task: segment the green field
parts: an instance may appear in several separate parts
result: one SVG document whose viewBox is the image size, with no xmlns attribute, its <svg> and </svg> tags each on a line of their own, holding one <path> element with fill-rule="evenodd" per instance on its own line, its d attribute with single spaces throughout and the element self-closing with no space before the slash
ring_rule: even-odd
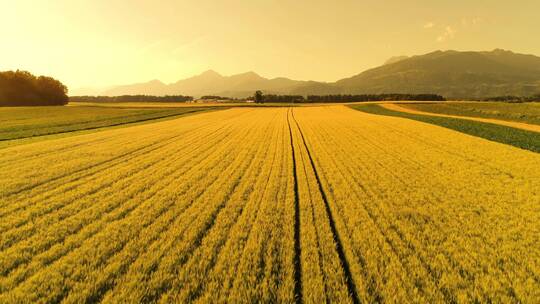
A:
<svg viewBox="0 0 540 304">
<path fill-rule="evenodd" d="M 400 104 L 400 106 L 414 110 L 440 114 L 474 117 L 497 119 L 534 124 L 540 124 L 540 102 L 518 103 L 490 102 L 469 102 L 465 103 L 453 103 L 405 104 Z"/>
<path fill-rule="evenodd" d="M 166 108 L 159 107 L 153 108 L 115 107 L 79 106 L 70 106 L 68 107 L 10 107 L 0 108 L 0 141 L 8 141 L 25 139 L 48 135 L 62 134 L 79 131 L 90 130 L 94 130 L 103 128 L 143 122 L 175 117 L 203 111 L 215 110 L 215 107 L 188 107 Z"/>
<path fill-rule="evenodd" d="M 390 110 L 374 104 L 368 105 L 352 105 L 351 108 L 368 113 L 373 114 L 406 118 L 415 120 L 440 126 L 467 134 L 487 139 L 493 141 L 510 145 L 535 152 L 540 152 L 540 133 L 518 129 L 500 125 L 457 118 L 443 117 L 415 114 Z"/>
</svg>

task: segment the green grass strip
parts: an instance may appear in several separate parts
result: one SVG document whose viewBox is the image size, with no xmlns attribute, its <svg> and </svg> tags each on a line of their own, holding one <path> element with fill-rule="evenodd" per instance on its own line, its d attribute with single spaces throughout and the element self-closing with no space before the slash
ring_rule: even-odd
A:
<svg viewBox="0 0 540 304">
<path fill-rule="evenodd" d="M 518 129 L 506 126 L 469 120 L 463 119 L 442 117 L 414 114 L 390 110 L 374 104 L 368 105 L 351 105 L 350 108 L 372 114 L 405 118 L 419 121 L 436 125 L 467 134 L 483 138 L 492 141 L 510 145 L 520 148 L 538 153 L 540 152 L 540 133 Z"/>
<path fill-rule="evenodd" d="M 0 149 L 41 141 L 85 134 L 106 130 L 134 126 L 143 124 L 159 122 L 208 112 L 229 109 L 225 107 L 202 107 L 198 108 L 187 108 L 176 111 L 149 112 L 144 114 L 128 116 L 111 117 L 100 120 L 83 120 L 64 125 L 54 125 L 40 129 L 41 125 L 36 129 L 23 130 L 18 133 L 0 129 Z"/>
</svg>

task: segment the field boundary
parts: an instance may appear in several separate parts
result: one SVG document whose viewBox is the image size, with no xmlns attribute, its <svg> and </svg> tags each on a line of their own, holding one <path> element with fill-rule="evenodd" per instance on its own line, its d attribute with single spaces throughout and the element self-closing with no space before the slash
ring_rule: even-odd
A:
<svg viewBox="0 0 540 304">
<path fill-rule="evenodd" d="M 110 125 L 104 126 L 98 126 L 83 128 L 75 130 L 70 130 L 54 132 L 43 134 L 27 136 L 23 137 L 13 138 L 0 139 L 0 142 L 6 142 L 23 140 L 36 139 L 42 137 L 52 136 L 73 133 L 89 131 L 103 129 L 103 130 L 111 128 L 133 124 L 134 125 L 149 122 L 155 120 L 163 120 L 174 117 L 179 116 L 185 116 L 196 113 L 201 112 L 207 112 L 218 109 L 198 109 L 194 110 L 180 113 L 171 114 L 157 117 L 146 118 L 139 120 L 127 122 L 114 123 Z"/>
<path fill-rule="evenodd" d="M 381 104 L 381 106 L 389 110 L 403 112 L 413 114 L 430 116 L 451 118 L 462 119 L 481 122 L 501 125 L 534 132 L 540 132 L 540 126 L 538 125 L 524 123 L 520 122 L 501 120 L 502 119 L 487 118 L 468 116 L 457 115 L 453 115 L 438 113 L 429 112 L 411 109 L 404 107 L 399 104 L 391 103 Z"/>
<path fill-rule="evenodd" d="M 379 105 L 374 104 L 372 105 L 364 105 L 350 106 L 350 108 L 356 110 L 370 114 L 387 116 L 408 119 L 439 126 L 462 133 L 499 143 L 508 145 L 538 153 L 540 153 L 540 133 L 496 124 L 465 119 L 414 114 L 410 113 L 391 110 Z"/>
<path fill-rule="evenodd" d="M 355 285 L 352 278 L 352 273 L 350 269 L 349 263 L 344 252 L 343 245 L 336 228 L 334 216 L 330 207 L 327 196 L 322 185 L 320 177 L 315 164 L 310 150 L 307 144 L 303 133 L 294 115 L 294 110 L 291 110 L 291 115 L 297 127 L 302 140 L 303 145 L 305 148 L 318 185 L 318 188 L 324 203 L 327 216 L 334 240 L 336 244 L 336 250 L 338 254 L 344 274 L 347 287 L 353 303 L 358 304 L 360 303 L 359 297 L 357 293 Z"/>
</svg>

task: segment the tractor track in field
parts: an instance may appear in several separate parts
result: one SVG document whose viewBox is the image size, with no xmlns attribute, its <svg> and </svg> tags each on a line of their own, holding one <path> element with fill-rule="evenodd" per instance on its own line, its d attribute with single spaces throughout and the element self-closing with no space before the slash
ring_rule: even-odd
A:
<svg viewBox="0 0 540 304">
<path fill-rule="evenodd" d="M 299 204 L 298 185 L 298 181 L 296 169 L 296 155 L 294 145 L 292 130 L 289 118 L 289 112 L 293 112 L 289 109 L 287 113 L 287 122 L 289 130 L 291 150 L 292 156 L 292 166 L 294 181 L 294 190 L 295 212 L 294 237 L 294 245 L 295 255 L 294 259 L 295 271 L 295 298 L 297 303 L 302 303 L 303 294 L 302 293 L 302 283 L 301 255 L 300 236 L 300 209 Z"/>
<path fill-rule="evenodd" d="M 324 203 L 326 212 L 335 243 L 337 252 L 339 257 L 344 274 L 348 290 L 353 303 L 359 304 L 360 300 L 356 290 L 349 264 L 346 258 L 341 239 L 340 239 L 335 223 L 334 216 L 329 205 L 328 199 L 323 187 L 314 161 L 311 153 L 299 124 L 294 116 L 294 109 L 291 109 L 291 117 L 296 125 L 302 140 L 302 143 L 306 151 L 317 182 L 320 193 Z"/>
</svg>

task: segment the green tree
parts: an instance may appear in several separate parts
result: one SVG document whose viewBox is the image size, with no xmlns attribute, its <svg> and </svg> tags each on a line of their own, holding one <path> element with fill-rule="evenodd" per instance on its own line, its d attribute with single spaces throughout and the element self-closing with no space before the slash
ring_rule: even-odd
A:
<svg viewBox="0 0 540 304">
<path fill-rule="evenodd" d="M 18 71 L 10 71 L 0 72 L 0 106 L 38 106 L 63 105 L 68 104 L 67 87 L 57 80 L 53 78 L 44 76 L 37 77 L 28 72 L 16 70 Z"/>
<path fill-rule="evenodd" d="M 258 90 L 255 93 L 254 97 L 255 103 L 263 103 L 264 96 L 263 95 L 262 91 Z"/>
</svg>

